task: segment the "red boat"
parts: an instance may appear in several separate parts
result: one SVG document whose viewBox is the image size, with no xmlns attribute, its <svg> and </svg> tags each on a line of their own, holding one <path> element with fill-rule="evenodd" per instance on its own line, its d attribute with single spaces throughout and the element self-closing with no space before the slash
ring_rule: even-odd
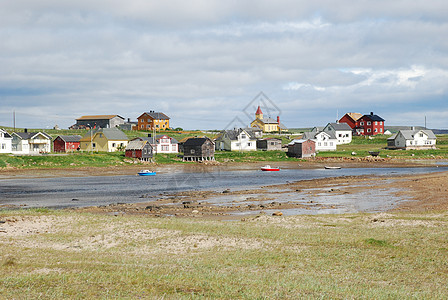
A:
<svg viewBox="0 0 448 300">
<path fill-rule="evenodd" d="M 272 167 L 269 165 L 267 165 L 260 168 L 262 169 L 260 170 L 265 171 L 280 171 L 280 168 L 278 167 Z"/>
</svg>

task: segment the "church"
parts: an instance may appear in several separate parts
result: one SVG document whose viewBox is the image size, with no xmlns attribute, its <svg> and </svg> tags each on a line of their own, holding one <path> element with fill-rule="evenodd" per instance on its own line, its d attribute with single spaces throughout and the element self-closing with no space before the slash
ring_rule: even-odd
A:
<svg viewBox="0 0 448 300">
<path fill-rule="evenodd" d="M 263 117 L 263 113 L 260 107 L 259 105 L 255 114 L 255 120 L 251 122 L 250 126 L 253 128 L 257 128 L 261 129 L 264 133 L 275 132 L 280 133 L 289 130 L 280 122 L 280 118 L 281 117 L 277 116 L 277 120 L 275 120 L 269 117 L 265 118 Z"/>
</svg>

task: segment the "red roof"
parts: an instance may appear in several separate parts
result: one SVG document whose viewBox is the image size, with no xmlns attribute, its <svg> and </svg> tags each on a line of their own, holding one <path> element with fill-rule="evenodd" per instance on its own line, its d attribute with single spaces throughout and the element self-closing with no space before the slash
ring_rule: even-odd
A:
<svg viewBox="0 0 448 300">
<path fill-rule="evenodd" d="M 255 114 L 258 115 L 263 114 L 259 105 L 258 108 Z"/>
</svg>

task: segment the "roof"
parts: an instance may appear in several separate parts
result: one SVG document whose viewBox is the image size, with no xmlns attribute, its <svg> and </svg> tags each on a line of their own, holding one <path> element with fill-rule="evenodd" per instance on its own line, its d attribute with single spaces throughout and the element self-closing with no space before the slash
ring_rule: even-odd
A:
<svg viewBox="0 0 448 300">
<path fill-rule="evenodd" d="M 256 139 L 254 131 L 240 128 L 239 129 L 227 130 L 223 131 L 222 135 L 217 139 L 226 137 L 231 140 L 237 140 L 239 135 L 243 132 L 243 131 L 247 133 L 251 139 Z"/>
<path fill-rule="evenodd" d="M 179 142 L 174 138 L 170 137 L 166 135 L 156 135 L 155 140 L 156 138 L 156 142 L 160 142 L 159 141 L 163 136 L 167 136 L 171 141 L 172 144 L 178 144 Z M 154 139 L 154 137 L 138 137 L 132 140 L 139 140 L 148 141 L 152 144 L 155 144 Z"/>
<path fill-rule="evenodd" d="M 118 115 L 92 115 L 88 116 L 83 116 L 75 120 L 109 120 L 115 117 L 118 117 L 124 120 L 124 118 Z"/>
<path fill-rule="evenodd" d="M 260 107 L 259 105 L 255 114 L 258 115 L 263 114 Z"/>
<path fill-rule="evenodd" d="M 293 145 L 297 143 L 303 143 L 307 141 L 312 141 L 310 142 L 316 143 L 310 139 L 305 139 L 301 138 L 303 139 L 295 139 L 291 141 L 288 145 Z"/>
<path fill-rule="evenodd" d="M 128 139 L 127 135 L 122 131 L 117 128 L 113 127 L 115 128 L 102 128 L 95 130 L 91 132 L 90 131 L 83 136 L 81 140 L 85 141 L 86 140 L 90 140 L 92 134 L 92 138 L 95 134 L 99 133 L 103 133 L 108 140 L 116 140 L 123 141 L 123 140 L 127 141 Z"/>
<path fill-rule="evenodd" d="M 161 120 L 161 119 L 168 120 L 170 119 L 167 115 L 161 112 L 157 112 L 151 111 L 149 112 L 144 112 L 141 116 L 137 117 L 139 118 L 145 114 L 151 117 L 152 119 Z"/>
<path fill-rule="evenodd" d="M 11 135 L 5 130 L 0 128 L 0 131 L 3 132 L 5 138 L 11 138 Z"/>
<path fill-rule="evenodd" d="M 61 135 L 59 136 L 63 141 L 68 142 L 79 142 L 81 140 L 82 136 L 78 135 Z"/>
<path fill-rule="evenodd" d="M 14 132 L 13 134 L 17 135 L 18 136 L 23 140 L 27 140 L 32 138 L 37 135 L 40 134 L 44 135 L 45 137 L 51 140 L 51 136 L 47 134 L 44 132 Z"/>
<path fill-rule="evenodd" d="M 211 141 L 210 139 L 206 137 L 201 137 L 203 138 L 190 138 L 184 143 L 184 147 L 187 146 L 200 146 L 204 144 L 207 140 Z"/>
<path fill-rule="evenodd" d="M 355 121 L 356 121 L 364 116 L 360 113 L 358 113 L 350 112 L 345 114 L 348 116 Z"/>
<path fill-rule="evenodd" d="M 373 121 L 385 121 L 385 120 L 377 115 L 373 114 L 373 112 L 367 115 L 363 115 L 362 118 L 366 117 L 367 118 L 368 118 Z"/>
<path fill-rule="evenodd" d="M 304 132 L 302 136 L 302 139 L 316 139 L 316 137 L 317 135 L 322 133 L 327 135 L 332 139 L 337 139 L 335 134 L 333 133 L 335 132 L 328 132 L 320 131 L 318 132 Z"/>
<path fill-rule="evenodd" d="M 330 123 L 326 126 L 330 125 L 337 131 L 342 131 L 340 130 L 347 131 L 352 131 L 352 128 L 346 123 Z"/>
<path fill-rule="evenodd" d="M 137 139 L 130 141 L 126 147 L 125 150 L 142 150 L 148 142 L 149 141 L 143 140 L 135 140 Z"/>
</svg>

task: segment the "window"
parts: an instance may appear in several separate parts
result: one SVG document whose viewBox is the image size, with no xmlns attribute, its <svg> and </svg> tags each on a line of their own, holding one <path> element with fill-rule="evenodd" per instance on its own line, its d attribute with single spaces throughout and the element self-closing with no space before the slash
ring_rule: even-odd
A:
<svg viewBox="0 0 448 300">
<path fill-rule="evenodd" d="M 373 123 L 376 125 L 378 125 L 378 122 L 376 121 Z"/>
<path fill-rule="evenodd" d="M 159 124 L 158 125 L 157 123 L 156 128 L 159 128 Z"/>
<path fill-rule="evenodd" d="M 112 143 L 112 147 L 116 147 L 116 144 L 114 143 Z"/>
<path fill-rule="evenodd" d="M 374 130 L 374 132 L 377 132 L 378 131 L 376 127 Z"/>
<path fill-rule="evenodd" d="M 248 142 L 247 145 L 249 147 L 251 147 L 251 142 Z"/>
<path fill-rule="evenodd" d="M 360 126 L 364 126 L 364 122 L 360 122 Z"/>
<path fill-rule="evenodd" d="M 169 151 L 169 146 L 167 145 L 162 145 L 161 148 L 162 151 Z"/>
<path fill-rule="evenodd" d="M 383 130 L 384 129 L 380 128 L 380 132 L 383 132 Z"/>
<path fill-rule="evenodd" d="M 423 133 L 420 133 L 419 136 L 422 137 L 424 136 Z"/>
<path fill-rule="evenodd" d="M 321 146 L 321 142 L 318 142 L 318 146 Z"/>
<path fill-rule="evenodd" d="M 246 135 L 244 134 L 242 134 L 241 137 L 242 139 L 246 139 Z"/>
<path fill-rule="evenodd" d="M 1 149 L 6 149 L 6 144 L 2 144 L 1 147 Z"/>
<path fill-rule="evenodd" d="M 367 132 L 371 132 L 371 129 L 369 128 L 368 127 Z"/>
<path fill-rule="evenodd" d="M 191 149 L 190 153 L 193 154 L 195 154 L 195 149 Z"/>
<path fill-rule="evenodd" d="M 371 122 L 369 120 L 367 123 L 367 126 L 371 125 Z"/>
<path fill-rule="evenodd" d="M 96 148 L 96 143 L 92 143 L 92 148 Z"/>
</svg>

